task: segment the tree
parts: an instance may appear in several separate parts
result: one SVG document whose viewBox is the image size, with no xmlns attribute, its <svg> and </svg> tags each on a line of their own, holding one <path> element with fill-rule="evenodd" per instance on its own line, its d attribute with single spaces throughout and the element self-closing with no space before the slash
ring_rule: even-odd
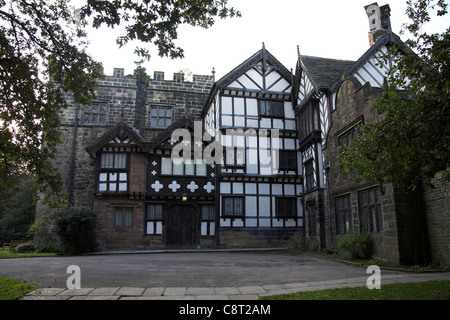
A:
<svg viewBox="0 0 450 320">
<path fill-rule="evenodd" d="M 375 121 L 360 126 L 357 137 L 352 140 L 347 148 L 341 149 L 339 155 L 343 173 L 357 172 L 357 180 L 376 182 L 386 181 L 393 183 L 394 187 L 405 190 L 414 189 L 423 182 L 431 185 L 431 180 L 438 172 L 445 171 L 444 179 L 449 180 L 450 168 L 450 45 L 449 28 L 440 34 L 428 34 L 422 31 L 422 26 L 431 19 L 430 12 L 434 9 L 438 16 L 447 15 L 447 4 L 443 1 L 420 0 L 413 2 L 409 0 L 407 14 L 412 21 L 403 28 L 411 33 L 412 38 L 404 43 L 411 49 L 400 48 L 396 46 L 388 53 L 396 59 L 386 80 L 383 95 L 374 102 Z"/>
<path fill-rule="evenodd" d="M 33 201 L 35 194 L 35 181 L 34 177 L 16 173 L 11 175 L 9 179 L 14 180 L 14 186 L 9 188 L 0 188 L 0 243 L 12 240 L 23 240 L 28 238 L 28 230 L 34 221 L 35 213 Z"/>
<path fill-rule="evenodd" d="M 84 207 L 63 207 L 52 216 L 53 231 L 58 237 L 61 243 L 62 249 L 62 253 L 68 255 L 78 255 L 84 253 L 96 251 L 98 245 L 96 241 L 98 222 L 96 213 L 92 209 Z"/>
<path fill-rule="evenodd" d="M 71 6 L 70 0 L 0 0 L 0 184 L 7 185 L 12 182 L 8 179 L 10 170 L 19 168 L 36 176 L 42 192 L 47 186 L 54 194 L 61 196 L 61 178 L 56 170 L 52 168 L 51 162 L 56 152 L 56 147 L 60 142 L 58 112 L 66 107 L 66 103 L 62 95 L 62 91 L 71 93 L 76 103 L 89 104 L 95 97 L 96 81 L 103 75 L 102 64 L 93 60 L 86 52 L 87 45 L 85 27 L 90 23 L 97 28 L 103 25 L 113 28 L 121 24 L 126 24 L 126 33 L 118 38 L 117 43 L 122 46 L 133 40 L 138 40 L 144 43 L 153 43 L 157 46 L 159 55 L 175 58 L 183 58 L 183 50 L 174 44 L 177 37 L 177 29 L 182 23 L 206 28 L 214 24 L 216 18 L 234 17 L 240 15 L 233 8 L 227 8 L 227 0 L 115 0 L 111 1 L 87 0 L 78 10 Z M 151 57 L 148 49 L 138 48 L 136 50 L 142 61 Z"/>
</svg>

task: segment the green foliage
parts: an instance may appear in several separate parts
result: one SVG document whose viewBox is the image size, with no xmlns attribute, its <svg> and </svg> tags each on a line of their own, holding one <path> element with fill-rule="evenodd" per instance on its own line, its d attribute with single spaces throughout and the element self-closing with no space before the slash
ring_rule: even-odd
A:
<svg viewBox="0 0 450 320">
<path fill-rule="evenodd" d="M 14 250 L 14 253 L 31 253 L 36 251 L 36 247 L 34 243 L 30 242 L 29 242 L 18 245 Z"/>
<path fill-rule="evenodd" d="M 373 248 L 371 239 L 370 234 L 357 232 L 353 232 L 348 235 L 342 237 L 338 241 L 338 248 L 350 254 L 352 259 L 363 258 L 371 258 Z"/>
<path fill-rule="evenodd" d="M 63 254 L 70 255 L 78 255 L 84 253 L 95 251 L 97 247 L 96 237 L 98 225 L 97 216 L 93 210 L 83 207 L 65 207 L 58 211 L 53 218 L 53 231 L 60 239 L 62 246 Z"/>
<path fill-rule="evenodd" d="M 9 177 L 14 183 L 10 188 L 3 188 L 0 184 L 0 243 L 7 242 L 14 240 L 22 240 L 27 238 L 27 233 L 30 226 L 34 221 L 35 210 L 34 205 L 34 199 L 36 188 L 35 178 L 31 176 L 16 174 Z"/>
<path fill-rule="evenodd" d="M 406 42 L 409 48 L 394 46 L 385 59 L 393 58 L 395 62 L 386 81 L 383 96 L 374 102 L 374 120 L 360 127 L 357 137 L 352 140 L 347 147 L 339 151 L 339 157 L 343 174 L 357 173 L 355 180 L 374 182 L 390 181 L 399 190 L 417 187 L 422 181 L 429 183 L 438 171 L 446 171 L 445 178 L 450 179 L 450 81 L 450 39 L 449 28 L 442 33 L 429 35 L 421 32 L 421 26 L 431 19 L 429 13 L 432 9 L 439 8 L 436 15 L 441 16 L 447 13 L 447 5 L 442 1 L 436 1 L 418 0 L 414 3 L 408 1 L 408 15 L 413 21 L 404 27 L 411 32 L 415 38 Z"/>
<path fill-rule="evenodd" d="M 59 238 L 53 231 L 53 222 L 51 214 L 46 214 L 41 218 L 36 220 L 30 228 L 29 231 L 29 235 L 33 240 L 36 250 L 36 252 L 53 252 L 57 253 L 62 252 L 62 246 L 61 242 Z"/>
<path fill-rule="evenodd" d="M 239 12 L 227 7 L 227 0 L 182 0 L 168 1 L 164 0 L 146 1 L 125 0 L 105 1 L 86 0 L 79 9 L 74 9 L 69 0 L 0 0 L 0 184 L 7 186 L 12 185 L 9 179 L 10 172 L 18 169 L 36 176 L 40 191 L 45 194 L 44 200 L 55 207 L 66 205 L 65 195 L 61 192 L 62 182 L 61 176 L 52 166 L 57 146 L 61 141 L 61 135 L 59 131 L 59 111 L 67 107 L 62 91 L 70 93 L 75 103 L 88 104 L 94 99 L 97 81 L 103 74 L 102 64 L 95 61 L 86 53 L 87 45 L 85 28 L 90 22 L 97 28 L 103 25 L 113 28 L 119 25 L 125 25 L 126 33 L 117 39 L 117 43 L 122 46 L 132 41 L 137 40 L 145 44 L 152 43 L 156 45 L 160 56 L 169 56 L 173 58 L 183 57 L 183 49 L 175 46 L 174 41 L 177 37 L 177 28 L 183 24 L 207 28 L 213 25 L 216 18 L 240 16 Z M 136 52 L 141 59 L 138 65 L 151 57 L 147 48 L 137 48 Z"/>
</svg>

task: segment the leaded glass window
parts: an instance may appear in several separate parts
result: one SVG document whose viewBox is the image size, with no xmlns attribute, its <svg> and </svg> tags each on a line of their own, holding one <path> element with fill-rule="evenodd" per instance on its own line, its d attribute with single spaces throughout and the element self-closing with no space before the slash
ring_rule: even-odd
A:
<svg viewBox="0 0 450 320">
<path fill-rule="evenodd" d="M 100 171 L 98 177 L 98 192 L 128 192 L 128 180 L 129 176 L 128 169 L 128 155 L 125 153 L 102 153 L 100 157 Z"/>
<path fill-rule="evenodd" d="M 360 213 L 363 220 L 365 231 L 372 233 L 378 233 L 383 231 L 383 225 L 381 207 L 381 195 L 379 187 L 370 189 L 359 192 L 359 203 Z"/>
<path fill-rule="evenodd" d="M 244 197 L 223 197 L 223 216 L 234 216 L 232 217 L 240 216 L 244 216 Z"/>
<path fill-rule="evenodd" d="M 94 105 L 85 106 L 83 112 L 82 120 L 82 124 L 93 125 L 105 125 L 106 123 L 106 114 L 107 108 L 105 104 L 92 104 Z"/>
<path fill-rule="evenodd" d="M 262 116 L 284 117 L 284 104 L 282 101 L 278 101 L 260 100 L 259 103 L 259 113 Z"/>
</svg>

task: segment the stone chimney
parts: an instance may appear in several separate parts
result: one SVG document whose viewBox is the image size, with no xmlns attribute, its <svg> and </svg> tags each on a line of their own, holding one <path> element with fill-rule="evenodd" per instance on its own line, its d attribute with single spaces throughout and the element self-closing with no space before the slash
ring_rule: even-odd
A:
<svg viewBox="0 0 450 320">
<path fill-rule="evenodd" d="M 146 80 L 146 76 L 145 72 L 136 72 L 136 91 L 135 110 L 135 114 L 134 127 L 138 133 L 143 137 L 145 132 L 146 114 L 146 105 L 147 87 L 148 85 Z"/>
<path fill-rule="evenodd" d="M 376 42 L 379 39 L 387 33 L 391 33 L 390 14 L 390 9 L 389 5 L 386 5 L 379 7 L 377 3 L 375 3 L 368 5 L 364 7 L 369 20 L 370 31 L 369 32 L 369 38 L 370 46 L 373 46 Z"/>
</svg>

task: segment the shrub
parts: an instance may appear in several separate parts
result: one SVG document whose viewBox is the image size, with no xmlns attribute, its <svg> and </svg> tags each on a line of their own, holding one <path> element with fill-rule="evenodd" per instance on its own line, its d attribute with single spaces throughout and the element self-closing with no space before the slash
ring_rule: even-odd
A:
<svg viewBox="0 0 450 320">
<path fill-rule="evenodd" d="M 62 253 L 66 255 L 78 255 L 84 253 L 95 251 L 97 248 L 96 236 L 97 232 L 98 224 L 96 213 L 91 209 L 84 207 L 66 207 L 57 212 L 53 220 L 53 230 L 60 240 L 62 245 Z"/>
<path fill-rule="evenodd" d="M 19 245 L 14 249 L 14 253 L 30 253 L 35 252 L 36 248 L 35 244 L 31 242 L 27 242 Z"/>
<path fill-rule="evenodd" d="M 358 258 L 371 258 L 372 254 L 372 242 L 369 234 L 365 233 L 353 232 L 351 234 L 341 238 L 338 242 L 338 247 L 342 250 L 349 253 L 353 259 Z"/>
<path fill-rule="evenodd" d="M 37 252 L 53 252 L 58 253 L 62 251 L 62 247 L 61 242 L 59 238 L 53 231 L 52 225 L 53 221 L 52 214 L 46 214 L 41 218 L 36 220 L 30 228 L 29 232 L 29 236 L 32 237 Z"/>
</svg>

